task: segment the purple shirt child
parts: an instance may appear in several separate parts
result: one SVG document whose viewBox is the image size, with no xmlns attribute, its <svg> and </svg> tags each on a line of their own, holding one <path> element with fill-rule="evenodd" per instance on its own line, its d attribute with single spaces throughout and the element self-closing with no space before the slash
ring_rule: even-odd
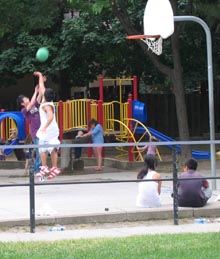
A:
<svg viewBox="0 0 220 259">
<path fill-rule="evenodd" d="M 36 138 L 36 133 L 40 126 L 40 118 L 38 108 L 38 104 L 36 101 L 33 107 L 28 111 L 27 112 L 26 108 L 22 108 L 21 112 L 23 113 L 24 117 L 28 120 L 30 127 L 30 133 L 33 140 Z"/>
<path fill-rule="evenodd" d="M 38 103 L 37 100 L 28 112 L 27 110 L 24 106 L 21 111 L 25 118 L 26 119 L 28 120 L 30 127 L 30 133 L 34 144 L 39 144 L 39 141 L 36 135 L 37 132 L 40 126 L 40 117 L 38 107 Z M 36 159 L 34 165 L 34 169 L 35 173 L 39 172 L 41 166 L 41 162 L 39 153 L 39 149 L 37 147 L 36 152 Z"/>
</svg>

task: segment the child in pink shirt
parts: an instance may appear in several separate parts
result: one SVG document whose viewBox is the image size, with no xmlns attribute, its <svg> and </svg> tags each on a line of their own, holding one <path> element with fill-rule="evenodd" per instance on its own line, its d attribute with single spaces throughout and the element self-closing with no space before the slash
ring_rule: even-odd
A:
<svg viewBox="0 0 220 259">
<path fill-rule="evenodd" d="M 137 150 L 139 151 L 143 151 L 145 150 L 147 151 L 147 155 L 151 154 L 152 155 L 156 155 L 156 149 L 157 149 L 156 145 L 144 145 L 146 146 L 139 148 L 138 146 Z M 149 141 L 152 142 L 158 142 L 158 139 L 153 136 L 150 136 L 150 137 Z"/>
</svg>

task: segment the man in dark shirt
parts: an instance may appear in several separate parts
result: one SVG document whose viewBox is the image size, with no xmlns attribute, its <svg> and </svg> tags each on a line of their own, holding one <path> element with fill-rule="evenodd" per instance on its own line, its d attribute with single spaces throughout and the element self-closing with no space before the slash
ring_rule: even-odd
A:
<svg viewBox="0 0 220 259">
<path fill-rule="evenodd" d="M 209 188 L 209 184 L 207 180 L 200 174 L 196 171 L 197 167 L 197 161 L 191 158 L 186 161 L 184 169 L 184 171 L 179 177 L 180 181 L 179 179 L 178 186 L 178 202 L 180 207 L 203 207 L 207 202 L 210 197 L 211 197 L 212 193 L 211 189 Z M 192 178 L 192 180 L 181 180 L 185 178 Z M 202 178 L 200 179 L 193 179 L 195 178 Z"/>
</svg>

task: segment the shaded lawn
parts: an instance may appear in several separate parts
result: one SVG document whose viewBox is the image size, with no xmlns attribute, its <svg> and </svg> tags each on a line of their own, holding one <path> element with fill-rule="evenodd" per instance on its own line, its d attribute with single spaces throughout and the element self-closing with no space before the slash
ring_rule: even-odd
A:
<svg viewBox="0 0 220 259">
<path fill-rule="evenodd" d="M 143 259 L 159 258 L 166 259 L 205 259 L 220 258 L 220 233 L 207 233 L 205 234 L 186 234 L 164 235 L 159 235 L 139 236 L 124 238 L 112 238 L 88 239 L 48 242 L 18 242 L 0 243 L 0 258 L 3 259 L 60 259 L 108 259 L 136 259 L 134 258 Z"/>
</svg>

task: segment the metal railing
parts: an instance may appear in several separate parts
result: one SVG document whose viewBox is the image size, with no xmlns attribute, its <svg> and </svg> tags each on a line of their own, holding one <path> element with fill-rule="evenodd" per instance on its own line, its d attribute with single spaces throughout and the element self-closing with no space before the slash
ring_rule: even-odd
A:
<svg viewBox="0 0 220 259">
<path fill-rule="evenodd" d="M 5 145 L 1 148 L 9 148 L 18 149 L 29 148 L 30 152 L 29 182 L 30 183 L 8 184 L 0 184 L 0 188 L 3 187 L 18 187 L 25 186 L 29 187 L 30 214 L 30 232 L 35 234 L 35 186 L 56 185 L 67 185 L 98 184 L 107 184 L 126 183 L 150 181 L 155 181 L 154 179 L 150 180 L 138 180 L 134 179 L 130 180 L 110 180 L 88 181 L 72 181 L 64 182 L 66 181 L 55 182 L 51 182 L 35 183 L 34 165 L 33 150 L 35 148 L 43 147 L 44 146 L 41 145 L 14 145 L 13 147 L 9 145 Z M 177 146 L 182 145 L 203 145 L 205 144 L 210 145 L 210 142 L 213 144 L 220 144 L 220 141 L 175 141 L 177 142 L 159 142 L 155 143 L 149 142 L 142 142 L 138 144 L 143 145 L 155 145 L 160 146 L 167 145 L 172 146 L 172 154 L 173 174 L 173 178 L 162 178 L 157 180 L 164 182 L 169 181 L 173 181 L 173 214 L 174 224 L 177 225 L 179 224 L 178 209 L 178 205 L 177 184 L 180 180 L 177 175 L 178 171 L 178 165 Z M 59 145 L 48 145 L 44 147 L 75 148 L 76 147 L 91 147 L 98 146 L 95 144 L 63 144 Z M 127 147 L 135 145 L 133 143 L 104 143 L 102 147 L 116 147 L 120 145 Z M 220 179 L 220 177 L 216 177 L 216 172 L 212 172 L 212 177 L 204 177 L 212 180 L 212 186 L 216 186 L 216 179 Z M 184 180 L 193 180 L 190 178 L 184 178 Z M 203 179 L 201 178 L 192 178 L 195 179 Z"/>
</svg>

